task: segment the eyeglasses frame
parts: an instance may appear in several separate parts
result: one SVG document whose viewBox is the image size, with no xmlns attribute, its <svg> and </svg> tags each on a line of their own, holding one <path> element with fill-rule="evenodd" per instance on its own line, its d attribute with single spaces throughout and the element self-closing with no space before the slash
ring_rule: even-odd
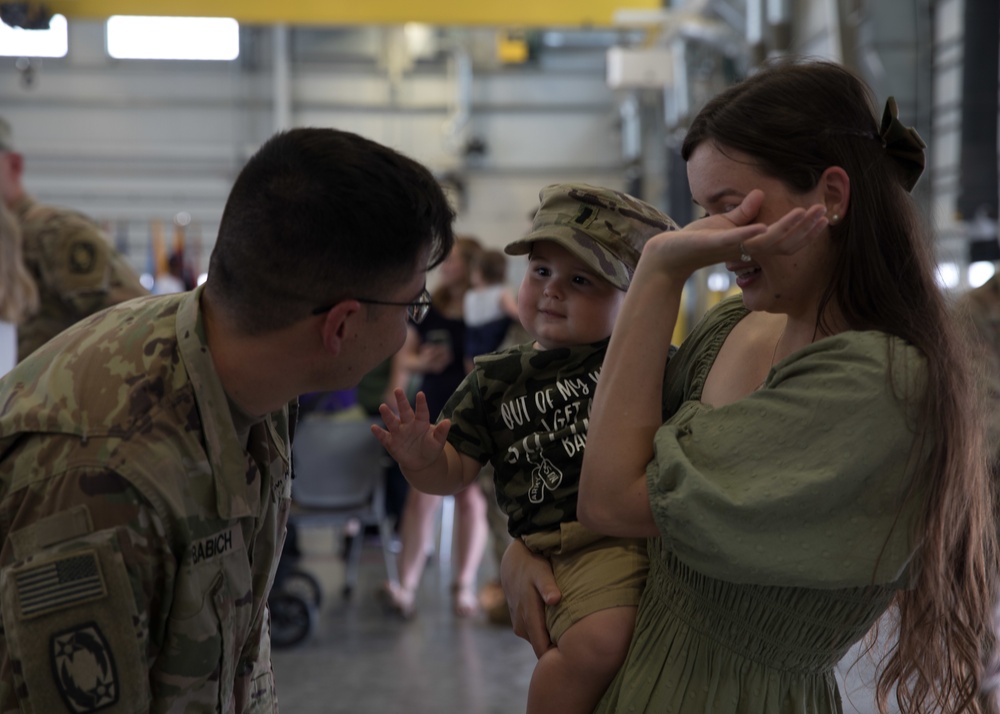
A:
<svg viewBox="0 0 1000 714">
<path fill-rule="evenodd" d="M 409 302 L 385 301 L 360 297 L 344 298 L 354 300 L 363 304 L 369 304 L 389 306 L 405 306 L 407 310 L 407 318 L 415 324 L 420 324 L 426 317 L 432 302 L 430 292 L 424 287 L 415 301 Z M 318 307 L 312 311 L 312 315 L 320 315 L 332 309 L 337 302 Z"/>
</svg>

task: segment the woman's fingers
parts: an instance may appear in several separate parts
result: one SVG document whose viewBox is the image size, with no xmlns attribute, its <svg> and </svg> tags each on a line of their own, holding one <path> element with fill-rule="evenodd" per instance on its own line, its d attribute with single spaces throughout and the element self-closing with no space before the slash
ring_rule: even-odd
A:
<svg viewBox="0 0 1000 714">
<path fill-rule="evenodd" d="M 797 251 L 821 234 L 827 223 L 824 206 L 819 204 L 805 208 L 794 208 L 770 225 L 757 222 L 765 193 L 756 189 L 747 194 L 737 207 L 725 213 L 716 214 L 697 220 L 680 230 L 662 233 L 650 239 L 644 247 L 639 265 L 644 274 L 651 270 L 684 281 L 697 269 L 728 261 L 741 260 L 748 262 L 759 255 L 774 254 L 788 255 Z"/>
<path fill-rule="evenodd" d="M 763 233 L 744 242 L 743 247 L 749 254 L 764 253 L 788 255 L 794 253 L 816 238 L 828 224 L 825 206 L 819 204 L 806 208 L 797 208 L 790 211 L 773 224 Z"/>
<path fill-rule="evenodd" d="M 765 232 L 768 227 L 758 223 L 738 226 L 724 216 L 716 215 L 694 222 L 682 230 L 660 234 L 650 239 L 644 248 L 640 264 L 651 265 L 657 270 L 685 279 L 697 269 L 729 260 L 738 252 L 740 243 L 749 241 Z"/>
<path fill-rule="evenodd" d="M 759 189 L 754 189 L 747 194 L 739 206 L 724 215 L 737 226 L 745 226 L 755 221 L 764 199 L 764 193 Z"/>
</svg>

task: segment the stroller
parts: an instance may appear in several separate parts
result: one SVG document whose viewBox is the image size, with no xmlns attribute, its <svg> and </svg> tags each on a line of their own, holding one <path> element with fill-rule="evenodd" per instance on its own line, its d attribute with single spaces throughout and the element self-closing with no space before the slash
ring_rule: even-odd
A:
<svg viewBox="0 0 1000 714">
<path fill-rule="evenodd" d="M 397 580 L 395 556 L 391 549 L 392 524 L 384 508 L 386 457 L 383 449 L 370 432 L 371 419 L 343 420 L 323 413 L 311 413 L 298 420 L 292 450 L 293 473 L 292 494 L 294 504 L 275 583 L 268 601 L 271 612 L 272 643 L 277 647 L 289 647 L 304 640 L 314 628 L 322 597 L 322 589 L 316 578 L 298 567 L 301 557 L 297 529 L 312 524 L 334 525 L 356 520 L 363 526 L 378 526 L 387 578 L 391 583 Z M 348 549 L 343 594 L 349 598 L 358 581 L 362 540 L 359 536 Z"/>
<path fill-rule="evenodd" d="M 315 627 L 322 602 L 322 589 L 316 578 L 297 566 L 302 556 L 298 542 L 298 531 L 294 522 L 289 520 L 286 538 L 268 602 L 271 620 L 271 643 L 274 648 L 286 648 L 294 646 L 306 639 Z"/>
</svg>

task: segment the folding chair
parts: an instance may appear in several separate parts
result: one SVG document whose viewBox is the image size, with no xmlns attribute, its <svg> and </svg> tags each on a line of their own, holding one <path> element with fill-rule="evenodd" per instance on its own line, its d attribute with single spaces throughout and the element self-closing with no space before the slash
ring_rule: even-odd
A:
<svg viewBox="0 0 1000 714">
<path fill-rule="evenodd" d="M 296 426 L 292 450 L 292 466 L 293 470 L 291 519 L 297 524 L 305 526 L 315 522 L 343 525 L 356 518 L 364 525 L 377 525 L 379 532 L 387 576 L 391 583 L 398 583 L 395 555 L 392 551 L 392 525 L 384 507 L 385 475 L 388 456 L 370 431 L 372 420 L 343 420 L 327 414 L 311 413 L 302 418 Z M 359 534 L 352 542 L 347 561 L 344 596 L 348 597 L 357 585 L 363 537 Z"/>
</svg>

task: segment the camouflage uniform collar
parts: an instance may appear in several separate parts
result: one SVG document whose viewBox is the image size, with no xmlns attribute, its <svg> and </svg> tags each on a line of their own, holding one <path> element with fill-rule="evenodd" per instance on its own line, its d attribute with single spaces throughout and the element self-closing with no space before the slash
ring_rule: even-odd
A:
<svg viewBox="0 0 1000 714">
<path fill-rule="evenodd" d="M 226 396 L 237 437 L 238 442 L 245 445 L 249 439 L 250 432 L 253 426 L 264 421 L 266 417 L 255 417 L 247 412 L 235 402 L 227 392 Z"/>
<path fill-rule="evenodd" d="M 216 372 L 208 348 L 200 302 L 204 286 L 200 286 L 183 297 L 176 316 L 176 338 L 194 393 L 199 412 L 202 416 L 201 423 L 205 441 L 205 446 L 215 483 L 217 507 L 220 517 L 227 519 L 246 517 L 258 512 L 260 493 L 247 488 L 246 477 L 247 455 L 245 445 L 239 442 L 227 395 Z"/>
<path fill-rule="evenodd" d="M 25 193 L 21 198 L 16 201 L 11 208 L 12 213 L 16 216 L 19 222 L 23 223 L 28 213 L 38 204 L 32 197 Z"/>
</svg>

